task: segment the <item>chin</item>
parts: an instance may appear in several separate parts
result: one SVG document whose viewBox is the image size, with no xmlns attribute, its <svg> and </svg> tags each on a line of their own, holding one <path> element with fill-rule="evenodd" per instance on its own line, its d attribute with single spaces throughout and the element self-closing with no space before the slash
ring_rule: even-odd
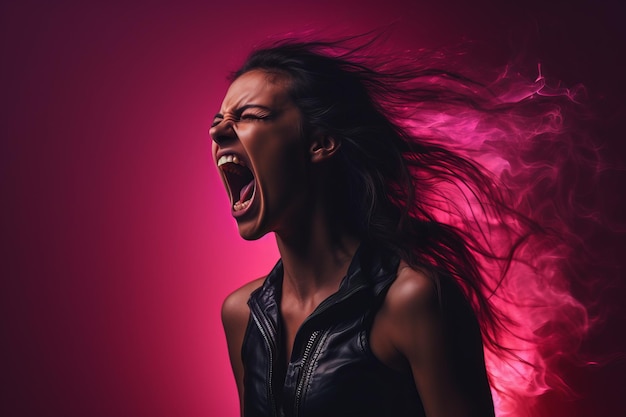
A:
<svg viewBox="0 0 626 417">
<path fill-rule="evenodd" d="M 249 222 L 245 222 L 241 221 L 243 222 L 238 222 L 238 230 L 240 235 L 244 240 L 251 241 L 257 240 L 261 238 L 269 232 L 257 224 L 249 224 Z"/>
<path fill-rule="evenodd" d="M 261 238 L 267 234 L 266 232 L 262 233 L 251 234 L 241 231 L 240 230 L 240 235 L 244 240 L 249 241 L 253 241 L 257 240 Z"/>
</svg>

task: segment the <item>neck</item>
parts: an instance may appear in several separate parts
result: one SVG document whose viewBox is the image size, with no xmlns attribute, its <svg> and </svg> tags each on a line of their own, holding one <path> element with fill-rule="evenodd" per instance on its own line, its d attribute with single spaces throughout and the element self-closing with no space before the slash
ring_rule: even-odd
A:
<svg viewBox="0 0 626 417">
<path fill-rule="evenodd" d="M 277 245 L 282 259 L 284 272 L 283 283 L 283 297 L 288 296 L 303 305 L 316 304 L 337 290 L 342 279 L 346 274 L 352 259 L 359 245 L 360 241 L 346 232 L 340 232 L 321 216 L 315 216 L 298 228 L 298 233 L 287 235 L 276 233 Z"/>
<path fill-rule="evenodd" d="M 361 240 L 346 228 L 340 214 L 337 211 L 337 198 L 327 185 L 334 182 L 333 171 L 323 166 L 312 166 L 317 170 L 312 177 L 316 179 L 306 188 L 307 192 L 306 202 L 283 218 L 282 227 L 276 229 L 275 233 L 284 271 L 282 290 L 283 304 L 287 301 L 302 311 L 310 310 L 328 296 L 337 291 L 344 277 Z"/>
</svg>

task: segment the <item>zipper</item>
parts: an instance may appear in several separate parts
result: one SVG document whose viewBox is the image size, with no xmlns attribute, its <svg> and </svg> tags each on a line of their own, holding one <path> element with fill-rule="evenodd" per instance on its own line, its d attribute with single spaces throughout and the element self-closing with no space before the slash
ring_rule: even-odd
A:
<svg viewBox="0 0 626 417">
<path fill-rule="evenodd" d="M 259 308 L 256 303 L 251 303 L 255 309 L 251 309 L 251 314 L 265 342 L 268 351 L 267 390 L 268 399 L 271 404 L 272 410 L 272 414 L 274 417 L 278 417 L 276 403 L 273 392 L 273 381 L 274 359 L 274 353 L 276 349 L 275 341 L 271 338 L 272 332 L 273 326 L 268 321 L 263 314 L 257 314 L 257 309 Z"/>
<path fill-rule="evenodd" d="M 274 396 L 273 389 L 274 356 L 276 349 L 276 344 L 272 335 L 276 334 L 276 330 L 272 324 L 263 313 L 257 303 L 251 303 L 251 314 L 265 342 L 268 351 L 267 390 L 268 398 L 271 404 L 273 417 L 278 417 L 278 412 Z M 303 390 L 311 377 L 313 372 L 313 361 L 308 360 L 317 345 L 318 337 L 321 331 L 317 330 L 311 334 L 304 351 L 302 359 L 302 373 L 296 389 L 294 404 L 295 412 L 295 416 L 297 416 Z M 354 294 L 362 290 L 367 285 L 360 285 L 351 289 L 336 299 L 332 300 L 326 300 L 328 303 L 320 305 L 316 311 L 301 325 L 300 330 L 308 322 L 338 304 L 349 298 Z"/>
<path fill-rule="evenodd" d="M 316 344 L 320 331 L 316 330 L 311 335 L 306 345 L 302 358 L 302 366 L 301 376 L 296 389 L 294 403 L 294 417 L 298 416 L 299 407 L 303 390 L 305 386 L 308 382 L 312 374 L 314 361 L 313 360 L 309 361 L 309 358 Z"/>
<path fill-rule="evenodd" d="M 296 388 L 294 400 L 294 417 L 298 417 L 301 402 L 304 389 L 308 384 L 313 373 L 315 361 L 314 359 L 317 353 L 317 347 L 321 345 L 319 343 L 321 331 L 315 329 L 311 334 L 303 352 L 300 377 Z M 351 297 L 356 293 L 367 287 L 367 285 L 362 284 L 354 287 L 337 298 L 332 297 L 326 300 L 326 303 L 322 303 L 305 321 L 300 327 L 299 333 L 308 322 Z M 324 334 L 328 333 L 331 330 L 326 330 Z"/>
<path fill-rule="evenodd" d="M 304 321 L 300 327 L 301 330 L 307 323 L 316 317 L 320 315 L 330 308 L 334 308 L 345 300 L 351 297 L 356 293 L 367 287 L 365 284 L 361 284 L 356 286 L 343 294 L 339 298 L 331 297 L 320 304 L 316 310 Z"/>
<path fill-rule="evenodd" d="M 268 366 L 267 375 L 268 379 L 267 390 L 268 397 L 272 408 L 272 416 L 279 417 L 277 406 L 274 396 L 273 385 L 274 358 L 276 350 L 276 342 L 273 337 L 276 333 L 275 327 L 267 318 L 258 303 L 252 301 L 251 306 L 251 315 L 260 331 L 268 350 Z M 312 376 L 315 361 L 310 358 L 315 357 L 316 349 L 319 344 L 321 331 L 317 330 L 312 333 L 306 345 L 302 358 L 302 369 L 296 389 L 294 400 L 294 417 L 298 416 L 299 409 L 304 389 Z M 335 307 L 358 292 L 369 286 L 362 283 L 355 286 L 337 297 L 331 297 L 320 304 L 316 310 L 303 322 L 298 331 L 299 334 L 307 323 L 330 309 Z M 326 334 L 331 330 L 326 330 L 324 334 Z"/>
</svg>

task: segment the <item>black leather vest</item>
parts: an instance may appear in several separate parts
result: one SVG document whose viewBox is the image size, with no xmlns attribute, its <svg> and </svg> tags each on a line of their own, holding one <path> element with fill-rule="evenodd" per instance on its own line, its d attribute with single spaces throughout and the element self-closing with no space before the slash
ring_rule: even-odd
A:
<svg viewBox="0 0 626 417">
<path fill-rule="evenodd" d="M 338 291 L 322 302 L 305 321 L 296 334 L 292 355 L 287 365 L 279 306 L 283 273 L 282 262 L 278 262 L 261 287 L 251 294 L 249 303 L 251 314 L 242 349 L 244 368 L 244 417 L 383 417 L 424 416 L 423 408 L 413 380 L 410 375 L 401 374 L 385 366 L 373 355 L 368 343 L 372 321 L 396 275 L 399 261 L 396 257 L 383 257 L 361 245 Z"/>
</svg>

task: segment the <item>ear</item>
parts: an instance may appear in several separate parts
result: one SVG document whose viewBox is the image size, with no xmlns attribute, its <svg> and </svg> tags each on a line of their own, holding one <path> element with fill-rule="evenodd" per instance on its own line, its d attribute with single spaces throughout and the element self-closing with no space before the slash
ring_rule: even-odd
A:
<svg viewBox="0 0 626 417">
<path fill-rule="evenodd" d="M 322 162 L 328 159 L 337 152 L 340 147 L 341 142 L 337 140 L 333 137 L 324 135 L 317 135 L 312 141 L 309 149 L 311 157 L 311 161 L 314 163 Z"/>
</svg>

